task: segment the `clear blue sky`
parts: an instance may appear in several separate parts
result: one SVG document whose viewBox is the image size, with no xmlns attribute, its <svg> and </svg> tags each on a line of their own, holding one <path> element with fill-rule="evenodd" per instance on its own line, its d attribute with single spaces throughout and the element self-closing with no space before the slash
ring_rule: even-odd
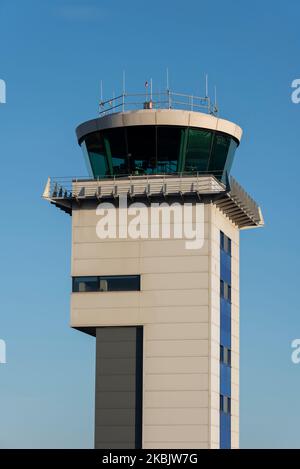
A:
<svg viewBox="0 0 300 469">
<path fill-rule="evenodd" d="M 146 79 L 153 78 L 154 88 L 164 88 L 165 70 L 169 66 L 172 89 L 196 94 L 203 92 L 203 75 L 208 72 L 211 84 L 217 84 L 221 115 L 240 124 L 244 130 L 243 141 L 237 152 L 232 173 L 262 206 L 266 224 L 265 228 L 241 233 L 241 447 L 300 447 L 299 432 L 300 404 L 300 365 L 291 364 L 290 341 L 300 336 L 299 287 L 299 245 L 300 105 L 291 103 L 291 81 L 300 76 L 299 2 L 219 0 L 211 2 L 196 0 L 168 0 L 151 2 L 110 0 L 0 0 L 0 77 L 7 82 L 7 105 L 0 105 L 1 204 L 0 261 L 0 338 L 7 342 L 7 365 L 0 365 L 0 447 L 93 447 L 94 339 L 69 328 L 70 256 L 70 218 L 42 200 L 40 196 L 48 175 L 85 175 L 86 171 L 80 149 L 77 145 L 74 131 L 76 124 L 96 116 L 102 78 L 105 96 L 121 88 L 122 69 L 126 70 L 128 91 L 142 89 Z"/>
</svg>

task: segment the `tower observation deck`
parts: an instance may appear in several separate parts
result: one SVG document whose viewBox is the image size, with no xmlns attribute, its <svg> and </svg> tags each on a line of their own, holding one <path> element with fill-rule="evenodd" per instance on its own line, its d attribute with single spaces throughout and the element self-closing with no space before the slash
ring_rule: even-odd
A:
<svg viewBox="0 0 300 469">
<path fill-rule="evenodd" d="M 233 161 L 242 137 L 242 130 L 237 124 L 218 117 L 216 106 L 211 105 L 210 99 L 170 92 L 156 94 L 146 93 L 131 95 L 124 93 L 100 104 L 98 117 L 77 126 L 76 135 L 87 164 L 89 175 L 84 177 L 48 178 L 43 195 L 45 199 L 72 216 L 72 270 L 71 327 L 96 337 L 95 448 L 237 448 L 239 443 L 239 234 L 241 229 L 261 227 L 264 223 L 260 207 L 230 174 Z M 171 226 L 175 229 L 165 237 L 166 231 L 144 230 L 132 237 L 124 229 L 135 211 L 141 208 L 146 217 L 139 225 L 152 218 L 152 205 L 160 205 L 163 227 Z M 200 229 L 203 242 L 199 248 L 190 251 L 178 234 L 178 227 L 183 232 L 194 224 Z M 105 211 L 114 218 L 114 236 L 98 236 L 99 218 Z M 187 204 L 197 211 L 186 221 L 184 209 Z M 178 218 L 168 210 L 173 204 L 181 211 Z M 129 218 L 124 221 L 124 198 L 127 204 Z M 199 206 L 203 209 L 200 222 L 196 216 Z"/>
<path fill-rule="evenodd" d="M 137 110 L 127 109 L 139 105 L 136 95 L 126 97 L 128 101 L 124 98 L 119 102 L 120 98 L 101 104 L 101 117 L 84 123 L 76 129 L 78 141 L 82 148 L 88 164 L 90 175 L 95 178 L 116 177 L 131 175 L 139 176 L 165 174 L 165 175 L 202 173 L 214 175 L 218 180 L 225 182 L 231 168 L 235 152 L 241 138 L 242 132 L 239 126 L 211 114 L 197 111 L 201 109 L 209 111 L 209 103 L 203 98 L 168 93 L 167 95 L 158 96 L 158 102 L 152 100 L 141 102 L 142 109 Z M 176 106 L 181 106 L 186 109 L 175 109 Z M 111 107 L 105 108 L 109 102 Z"/>
</svg>

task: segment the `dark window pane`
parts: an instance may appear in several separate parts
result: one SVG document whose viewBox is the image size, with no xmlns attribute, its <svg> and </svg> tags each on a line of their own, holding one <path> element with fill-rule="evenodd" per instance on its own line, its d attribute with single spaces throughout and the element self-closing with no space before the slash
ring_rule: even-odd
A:
<svg viewBox="0 0 300 469">
<path fill-rule="evenodd" d="M 98 277 L 76 277 L 74 278 L 73 279 L 73 292 L 89 292 L 98 291 L 99 287 Z"/>
<path fill-rule="evenodd" d="M 224 406 L 224 400 L 222 395 L 220 395 L 220 411 L 223 412 Z"/>
<path fill-rule="evenodd" d="M 231 366 L 231 351 L 232 350 L 228 349 L 228 365 Z"/>
<path fill-rule="evenodd" d="M 234 157 L 235 152 L 238 145 L 236 141 L 231 138 L 230 141 L 229 149 L 228 149 L 226 161 L 224 169 L 224 177 L 223 179 L 225 183 L 225 175 L 230 173 Z"/>
<path fill-rule="evenodd" d="M 131 276 L 112 276 L 90 277 L 73 277 L 73 292 L 81 292 L 98 291 L 102 292 L 107 291 L 135 291 L 140 290 L 140 275 L 135 275 Z"/>
<path fill-rule="evenodd" d="M 227 413 L 230 414 L 231 412 L 231 398 L 227 397 Z"/>
<path fill-rule="evenodd" d="M 223 364 L 230 366 L 231 364 L 231 351 L 229 348 L 222 345 L 220 347 L 220 362 Z"/>
<path fill-rule="evenodd" d="M 231 412 L 231 398 L 227 396 L 220 394 L 220 411 L 226 413 L 230 414 Z"/>
<path fill-rule="evenodd" d="M 221 344 L 220 349 L 220 362 L 223 363 L 224 361 L 224 348 Z"/>
<path fill-rule="evenodd" d="M 222 249 L 224 250 L 225 236 L 223 232 L 221 230 L 220 235 L 220 243 L 221 249 Z"/>
<path fill-rule="evenodd" d="M 228 254 L 232 255 L 231 254 L 231 240 L 232 239 L 228 238 L 228 244 L 227 248 L 229 248 L 227 250 Z"/>
<path fill-rule="evenodd" d="M 130 161 L 131 173 L 136 175 L 143 174 L 153 174 L 156 170 L 156 128 L 153 126 L 133 126 L 126 129 L 127 135 L 128 153 Z"/>
<path fill-rule="evenodd" d="M 216 133 L 214 134 L 213 147 L 211 157 L 209 163 L 209 170 L 220 177 L 223 175 L 224 170 L 228 152 L 231 139 L 229 136 L 221 134 Z"/>
<path fill-rule="evenodd" d="M 100 287 L 101 291 L 133 291 L 140 290 L 140 276 L 100 276 Z"/>
<path fill-rule="evenodd" d="M 231 301 L 231 287 L 232 286 L 228 285 L 227 293 L 227 297 L 228 301 Z"/>
<path fill-rule="evenodd" d="M 89 157 L 91 166 L 93 173 L 94 177 L 103 177 L 109 174 L 108 164 L 104 144 L 102 137 L 99 132 L 94 132 L 86 136 L 85 142 Z"/>
<path fill-rule="evenodd" d="M 205 173 L 208 169 L 208 163 L 211 150 L 212 137 L 213 133 L 209 131 L 198 129 L 189 129 L 188 138 L 188 142 L 186 156 L 185 167 L 185 171 L 190 172 L 204 171 Z"/>
<path fill-rule="evenodd" d="M 224 282 L 222 279 L 220 282 L 220 295 L 223 299 L 224 297 Z"/>
<path fill-rule="evenodd" d="M 81 146 L 83 152 L 84 158 L 88 171 L 89 176 L 92 178 L 94 177 L 94 173 L 93 168 L 92 168 L 90 159 L 86 145 L 86 142 L 84 141 L 82 141 Z"/>
<path fill-rule="evenodd" d="M 181 139 L 181 128 L 177 127 L 157 127 L 157 164 L 156 173 L 173 173 L 178 171 L 178 167 L 179 155 Z"/>
<path fill-rule="evenodd" d="M 112 166 L 112 170 L 114 175 L 125 175 L 129 174 L 128 157 L 128 153 L 126 141 L 126 132 L 125 128 L 114 128 L 102 131 L 104 142 L 106 146 L 108 156 L 111 158 Z"/>
<path fill-rule="evenodd" d="M 224 350 L 224 358 L 223 362 L 224 364 L 228 364 L 228 348 L 225 347 Z"/>
</svg>

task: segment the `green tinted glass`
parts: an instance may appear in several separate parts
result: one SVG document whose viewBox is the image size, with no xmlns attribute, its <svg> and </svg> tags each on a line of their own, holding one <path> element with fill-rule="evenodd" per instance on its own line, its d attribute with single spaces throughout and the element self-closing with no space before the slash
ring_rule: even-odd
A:
<svg viewBox="0 0 300 469">
<path fill-rule="evenodd" d="M 108 159 L 109 164 L 111 161 L 111 166 L 113 175 L 125 175 L 129 174 L 130 170 L 128 164 L 128 154 L 126 140 L 126 128 L 115 128 L 113 129 L 109 129 L 102 131 L 106 152 Z"/>
<path fill-rule="evenodd" d="M 100 133 L 95 132 L 88 135 L 85 140 L 86 146 L 88 152 L 90 163 L 93 173 L 94 177 L 103 177 L 109 175 L 107 160 L 103 140 Z"/>
<path fill-rule="evenodd" d="M 169 174 L 181 172 L 194 173 L 212 173 L 219 179 L 224 181 L 231 168 L 237 143 L 233 138 L 228 135 L 211 130 L 174 126 L 150 126 L 134 126 L 106 129 L 88 134 L 82 144 L 83 151 L 87 155 L 90 168 L 94 177 L 104 177 L 114 175 L 119 176 L 131 174 L 135 175 L 160 174 Z"/>
<path fill-rule="evenodd" d="M 181 128 L 176 127 L 159 126 L 157 129 L 157 135 L 156 133 L 157 141 L 157 162 L 156 173 L 176 173 L 178 170 L 178 164 L 180 147 L 181 135 Z"/>
<path fill-rule="evenodd" d="M 185 171 L 189 172 L 202 171 L 207 171 L 208 167 L 208 162 L 211 148 L 212 138 L 212 132 L 204 130 L 196 129 L 189 129 L 188 134 L 188 141 L 186 154 L 185 167 Z"/>
<path fill-rule="evenodd" d="M 227 157 L 224 169 L 223 180 L 225 183 L 226 173 L 228 174 L 230 173 L 234 157 L 235 152 L 238 145 L 236 141 L 232 139 L 231 139 L 230 143 Z"/>
<path fill-rule="evenodd" d="M 226 161 L 231 139 L 229 136 L 215 133 L 214 137 L 212 153 L 210 158 L 208 170 L 215 174 L 219 177 L 222 176 Z"/>
</svg>

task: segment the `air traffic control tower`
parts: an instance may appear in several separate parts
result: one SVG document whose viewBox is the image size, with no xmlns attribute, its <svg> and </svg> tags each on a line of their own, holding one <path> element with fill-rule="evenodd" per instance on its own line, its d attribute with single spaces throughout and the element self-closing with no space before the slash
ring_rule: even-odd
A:
<svg viewBox="0 0 300 469">
<path fill-rule="evenodd" d="M 217 117 L 208 97 L 200 98 L 168 92 L 161 95 L 122 95 L 100 104 L 100 117 L 83 123 L 75 130 L 90 172 L 88 177 L 75 179 L 49 179 L 42 196 L 72 217 L 72 264 L 71 327 L 96 337 L 95 448 L 239 448 L 239 230 L 263 226 L 263 219 L 259 207 L 230 174 L 232 163 L 242 135 L 239 125 Z M 202 238 L 197 248 L 188 248 L 187 240 L 177 234 L 195 223 Z M 186 205 L 193 210 L 202 206 L 201 219 L 183 216 Z M 158 208 L 159 217 L 152 221 L 152 206 Z"/>
</svg>

